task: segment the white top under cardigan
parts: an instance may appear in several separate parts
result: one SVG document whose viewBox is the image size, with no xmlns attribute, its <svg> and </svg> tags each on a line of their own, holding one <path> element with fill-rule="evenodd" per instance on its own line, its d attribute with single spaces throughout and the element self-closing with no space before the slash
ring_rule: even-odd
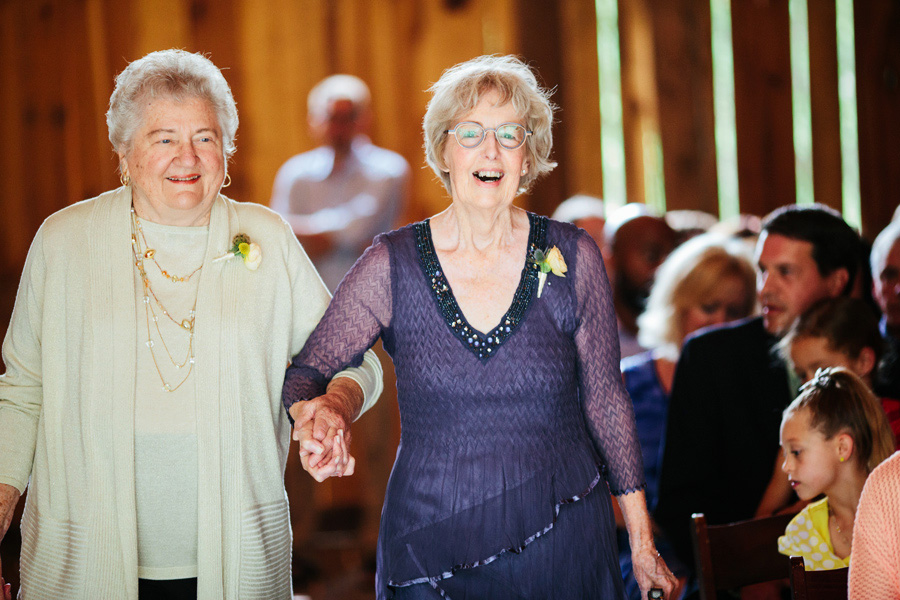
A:
<svg viewBox="0 0 900 600">
<path fill-rule="evenodd" d="M 190 361 L 192 335 L 181 325 L 182 319 L 189 318 L 197 297 L 199 274 L 195 269 L 203 264 L 209 230 L 208 226 L 170 226 L 140 219 L 140 250 L 155 249 L 153 259 L 144 259 L 144 269 L 152 294 L 147 292 L 138 269 L 134 268 L 137 314 L 137 348 L 135 408 L 135 475 L 138 554 L 138 577 L 145 579 L 180 579 L 197 577 L 198 516 L 197 478 L 198 460 L 197 447 L 196 388 L 189 383 L 195 375 Z M 178 277 L 191 277 L 182 281 L 173 281 L 162 274 L 163 268 Z M 164 388 L 164 381 L 170 385 L 170 392 Z"/>
<path fill-rule="evenodd" d="M 61 210 L 44 221 L 30 248 L 3 351 L 7 372 L 0 377 L 0 482 L 29 490 L 23 522 L 22 589 L 25 598 L 137 598 L 137 556 L 134 461 L 136 313 L 130 219 L 130 188 L 121 188 Z M 197 396 L 198 446 L 198 596 L 202 599 L 290 598 L 290 528 L 283 474 L 289 443 L 289 423 L 280 398 L 285 368 L 291 356 L 299 351 L 329 302 L 327 291 L 287 224 L 268 208 L 219 196 L 212 207 L 204 268 L 200 271 L 195 329 L 196 363 L 192 382 Z M 239 258 L 215 263 L 211 260 L 227 251 L 236 233 L 245 233 L 262 247 L 262 262 L 257 272 L 246 269 Z M 343 373 L 361 384 L 369 406 L 381 391 L 381 367 L 370 353 L 361 368 Z"/>
</svg>

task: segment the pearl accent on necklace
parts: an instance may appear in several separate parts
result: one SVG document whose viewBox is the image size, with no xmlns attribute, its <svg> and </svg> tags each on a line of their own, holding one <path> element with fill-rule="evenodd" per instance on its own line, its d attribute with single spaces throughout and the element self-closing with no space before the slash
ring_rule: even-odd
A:
<svg viewBox="0 0 900 600">
<path fill-rule="evenodd" d="M 132 224 L 132 247 L 135 266 L 142 281 L 144 289 L 144 294 L 142 299 L 145 309 L 147 328 L 147 346 L 165 392 L 173 392 L 182 386 L 191 374 L 195 360 L 193 342 L 196 302 L 196 298 L 187 318 L 178 321 L 170 315 L 154 292 L 152 288 L 144 266 L 144 259 L 148 258 L 156 262 L 153 258 L 156 250 L 148 249 L 142 251 L 140 241 L 147 245 L 146 239 L 133 206 L 131 210 Z M 174 359 L 159 326 L 159 317 L 154 306 L 158 308 L 166 317 L 188 334 L 188 349 L 185 358 L 180 362 Z M 173 385 L 166 381 L 159 364 L 154 348 L 155 344 L 151 334 L 151 322 L 153 323 L 159 338 L 172 365 L 178 370 L 188 366 L 187 372 L 178 384 Z M 184 278 L 173 278 L 160 268 L 163 275 L 174 282 L 179 281 L 186 281 L 203 267 L 201 266 Z"/>
</svg>

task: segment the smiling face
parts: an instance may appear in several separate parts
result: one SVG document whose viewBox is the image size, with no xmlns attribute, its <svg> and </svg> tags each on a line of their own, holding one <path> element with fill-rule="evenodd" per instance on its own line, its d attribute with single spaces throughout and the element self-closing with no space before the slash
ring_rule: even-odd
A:
<svg viewBox="0 0 900 600">
<path fill-rule="evenodd" d="M 208 223 L 210 210 L 225 177 L 225 159 L 221 131 L 215 111 L 206 100 L 195 97 L 180 103 L 168 98 L 156 98 L 148 101 L 143 113 L 143 122 L 134 135 L 131 149 L 119 155 L 123 170 L 131 177 L 135 210 L 143 218 L 166 225 L 202 225 Z"/>
<path fill-rule="evenodd" d="M 827 494 L 836 481 L 840 455 L 840 435 L 828 440 L 822 432 L 811 427 L 811 415 L 809 409 L 801 408 L 789 416 L 781 425 L 781 443 L 784 454 L 784 461 L 781 468 L 788 476 L 791 486 L 802 500 L 810 500 L 823 493 Z"/>
<path fill-rule="evenodd" d="M 493 132 L 487 132 L 481 144 L 475 148 L 464 148 L 454 139 L 447 139 L 444 145 L 443 158 L 450 176 L 453 201 L 479 208 L 497 208 L 511 205 L 516 195 L 523 170 L 527 170 L 528 166 L 525 159 L 527 142 L 515 150 L 508 150 L 499 146 Z M 504 123 L 524 123 L 510 103 L 499 105 L 499 94 L 492 90 L 484 95 L 472 111 L 461 116 L 453 125 L 462 122 L 475 122 L 486 128 L 494 128 Z"/>
<path fill-rule="evenodd" d="M 773 335 L 782 336 L 792 324 L 794 320 L 815 302 L 826 297 L 836 297 L 841 291 L 847 276 L 845 269 L 838 269 L 825 278 L 821 275 L 812 254 L 813 247 L 812 243 L 779 235 L 763 232 L 758 241 L 758 275 L 757 288 L 766 330 Z"/>
</svg>

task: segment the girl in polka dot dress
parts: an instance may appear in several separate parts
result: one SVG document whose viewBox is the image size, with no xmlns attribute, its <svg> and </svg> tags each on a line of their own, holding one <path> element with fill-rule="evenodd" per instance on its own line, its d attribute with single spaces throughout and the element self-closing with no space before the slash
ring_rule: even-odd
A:
<svg viewBox="0 0 900 600">
<path fill-rule="evenodd" d="M 782 468 L 788 476 L 791 486 L 800 498 L 808 501 L 824 495 L 822 499 L 812 502 L 797 514 L 778 541 L 779 551 L 784 555 L 803 556 L 807 570 L 830 570 L 849 566 L 855 511 L 867 476 L 875 466 L 893 453 L 894 439 L 880 402 L 857 376 L 842 367 L 818 370 L 813 379 L 804 385 L 799 396 L 785 409 L 781 429 L 781 443 L 785 459 Z"/>
</svg>

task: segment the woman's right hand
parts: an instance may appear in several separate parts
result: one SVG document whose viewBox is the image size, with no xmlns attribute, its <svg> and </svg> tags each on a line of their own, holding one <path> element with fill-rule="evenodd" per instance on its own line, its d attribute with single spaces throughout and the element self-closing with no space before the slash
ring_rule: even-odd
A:
<svg viewBox="0 0 900 600">
<path fill-rule="evenodd" d="M 289 411 L 294 421 L 293 438 L 299 442 L 299 453 L 303 468 L 320 483 L 330 477 L 338 477 L 354 474 L 355 460 L 348 451 L 350 439 L 349 425 L 352 418 L 347 416 L 345 408 L 346 404 L 339 391 L 330 387 L 328 393 L 308 401 L 298 402 L 291 406 Z"/>
<path fill-rule="evenodd" d="M 15 487 L 5 484 L 0 484 L 0 541 L 1 543 L 12 521 L 13 515 L 21 494 Z M 0 561 L 0 597 L 3 600 L 12 600 L 12 596 L 11 585 L 6 582 L 2 574 L 2 561 Z"/>
<path fill-rule="evenodd" d="M 0 596 L 4 600 L 12 600 L 11 584 L 5 582 L 5 580 L 2 575 L 2 561 L 0 561 Z"/>
</svg>

